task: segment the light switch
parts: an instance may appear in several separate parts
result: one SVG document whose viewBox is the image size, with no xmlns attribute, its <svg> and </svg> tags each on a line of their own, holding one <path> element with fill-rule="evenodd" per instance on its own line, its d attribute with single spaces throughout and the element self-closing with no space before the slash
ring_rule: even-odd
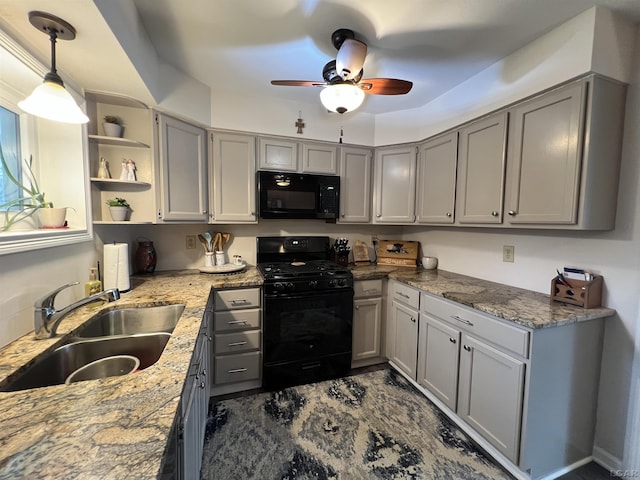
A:
<svg viewBox="0 0 640 480">
<path fill-rule="evenodd" d="M 503 245 L 503 262 L 508 262 L 513 263 L 515 257 L 514 246 L 507 245 Z"/>
</svg>

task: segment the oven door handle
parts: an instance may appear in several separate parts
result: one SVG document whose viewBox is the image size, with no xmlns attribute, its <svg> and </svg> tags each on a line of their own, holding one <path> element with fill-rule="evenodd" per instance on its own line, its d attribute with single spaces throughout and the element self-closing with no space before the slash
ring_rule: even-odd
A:
<svg viewBox="0 0 640 480">
<path fill-rule="evenodd" d="M 269 294 L 265 293 L 264 296 L 265 300 L 271 299 L 288 300 L 292 300 L 307 299 L 311 296 L 316 298 L 321 296 L 323 297 L 330 296 L 334 297 L 337 296 L 350 295 L 352 298 L 354 293 L 353 288 L 339 288 L 341 289 L 336 289 L 320 291 L 316 291 L 306 292 L 295 294 L 288 293 L 276 294 Z"/>
</svg>

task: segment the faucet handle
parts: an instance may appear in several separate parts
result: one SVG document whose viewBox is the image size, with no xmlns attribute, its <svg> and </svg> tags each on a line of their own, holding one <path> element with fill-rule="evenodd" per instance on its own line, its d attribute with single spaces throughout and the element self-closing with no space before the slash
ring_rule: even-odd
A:
<svg viewBox="0 0 640 480">
<path fill-rule="evenodd" d="M 61 286 L 35 301 L 34 308 L 39 309 L 54 309 L 54 300 L 58 293 L 65 289 L 79 284 L 79 282 L 74 282 Z"/>
</svg>

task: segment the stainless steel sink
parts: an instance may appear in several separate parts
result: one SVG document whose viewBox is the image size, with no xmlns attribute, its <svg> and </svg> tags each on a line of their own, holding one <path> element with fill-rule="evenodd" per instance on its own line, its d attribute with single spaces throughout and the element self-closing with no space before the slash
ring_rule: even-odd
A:
<svg viewBox="0 0 640 480">
<path fill-rule="evenodd" d="M 68 376 L 78 369 L 99 359 L 119 355 L 130 355 L 136 357 L 140 360 L 139 369 L 147 368 L 158 361 L 171 335 L 165 332 L 157 333 L 109 337 L 81 340 L 62 346 L 41 358 L 23 372 L 12 378 L 10 377 L 4 385 L 0 385 L 0 391 L 7 392 L 64 384 Z"/>
<path fill-rule="evenodd" d="M 183 304 L 176 304 L 148 307 L 114 309 L 99 313 L 88 321 L 76 331 L 75 337 L 86 338 L 161 332 L 171 333 L 175 327 L 185 307 Z"/>
</svg>

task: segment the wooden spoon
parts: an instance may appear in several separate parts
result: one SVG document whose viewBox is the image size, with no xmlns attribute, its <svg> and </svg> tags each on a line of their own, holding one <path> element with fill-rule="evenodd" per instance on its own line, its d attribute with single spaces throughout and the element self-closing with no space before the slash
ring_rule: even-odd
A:
<svg viewBox="0 0 640 480">
<path fill-rule="evenodd" d="M 209 248 L 209 244 L 205 238 L 202 234 L 198 234 L 198 238 L 203 247 L 205 251 L 205 253 L 210 252 Z"/>
</svg>

